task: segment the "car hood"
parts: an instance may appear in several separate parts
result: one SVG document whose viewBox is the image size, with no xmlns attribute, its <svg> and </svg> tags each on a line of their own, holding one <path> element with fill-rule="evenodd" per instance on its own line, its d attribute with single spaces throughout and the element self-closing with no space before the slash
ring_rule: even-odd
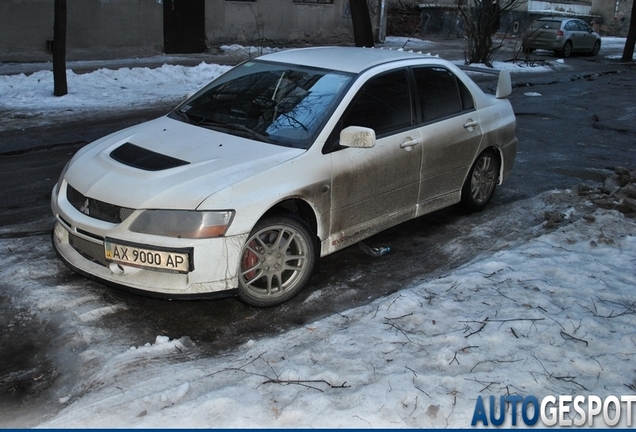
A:
<svg viewBox="0 0 636 432">
<path fill-rule="evenodd" d="M 112 134 L 85 147 L 72 159 L 65 175 L 65 180 L 85 196 L 119 206 L 137 209 L 195 209 L 210 195 L 304 153 L 306 150 L 284 147 L 222 133 L 171 119 L 166 116 Z"/>
</svg>

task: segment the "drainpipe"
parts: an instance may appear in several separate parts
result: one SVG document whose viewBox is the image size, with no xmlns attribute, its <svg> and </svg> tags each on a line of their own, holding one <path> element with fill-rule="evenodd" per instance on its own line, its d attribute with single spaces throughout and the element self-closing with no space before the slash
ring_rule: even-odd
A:
<svg viewBox="0 0 636 432">
<path fill-rule="evenodd" d="M 387 22 L 386 7 L 386 0 L 380 0 L 380 12 L 379 16 L 378 37 L 378 43 L 385 43 L 386 33 Z"/>
<path fill-rule="evenodd" d="M 618 17 L 619 5 L 620 0 L 616 0 L 615 3 L 615 9 L 614 18 L 616 19 Z"/>
</svg>

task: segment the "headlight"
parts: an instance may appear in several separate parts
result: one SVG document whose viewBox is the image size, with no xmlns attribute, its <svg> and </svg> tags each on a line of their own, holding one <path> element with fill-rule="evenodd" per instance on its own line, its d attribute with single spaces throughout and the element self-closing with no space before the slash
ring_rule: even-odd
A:
<svg viewBox="0 0 636 432">
<path fill-rule="evenodd" d="M 60 175 L 57 183 L 55 186 L 55 195 L 58 195 L 65 175 L 68 170 L 70 164 L 70 160 L 69 160 L 64 167 Z"/>
<path fill-rule="evenodd" d="M 219 237 L 224 235 L 232 220 L 234 212 L 230 210 L 224 211 L 192 211 L 170 210 L 146 210 L 137 217 L 130 227 L 131 231 L 139 233 L 158 235 L 179 238 L 186 238 L 197 239 Z"/>
</svg>

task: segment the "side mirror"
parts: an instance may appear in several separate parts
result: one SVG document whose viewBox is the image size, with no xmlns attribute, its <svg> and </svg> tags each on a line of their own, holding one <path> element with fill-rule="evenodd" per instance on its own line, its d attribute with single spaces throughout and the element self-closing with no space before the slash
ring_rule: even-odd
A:
<svg viewBox="0 0 636 432">
<path fill-rule="evenodd" d="M 340 131 L 340 145 L 345 147 L 364 148 L 372 148 L 375 144 L 375 131 L 369 128 L 357 126 L 350 126 Z"/>
<path fill-rule="evenodd" d="M 192 97 L 196 92 L 197 91 L 191 91 L 186 94 L 185 99 L 186 100 Z"/>
<path fill-rule="evenodd" d="M 495 96 L 499 99 L 505 98 L 509 96 L 512 92 L 512 87 L 511 78 L 510 74 L 508 70 L 502 70 L 499 74 L 498 82 Z"/>
</svg>

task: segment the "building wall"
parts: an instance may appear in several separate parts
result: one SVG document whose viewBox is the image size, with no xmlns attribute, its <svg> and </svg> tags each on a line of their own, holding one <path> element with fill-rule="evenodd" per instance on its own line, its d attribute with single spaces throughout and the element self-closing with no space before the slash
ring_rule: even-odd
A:
<svg viewBox="0 0 636 432">
<path fill-rule="evenodd" d="M 245 1 L 223 0 L 205 0 L 206 17 L 204 25 L 209 46 L 223 43 L 316 44 L 353 43 L 353 34 L 348 0 L 333 0 L 329 4 L 309 3 L 305 0 L 267 0 Z M 121 56 L 143 56 L 163 53 L 163 0 L 67 0 L 67 59 L 105 58 Z M 54 0 L 0 0 L 0 61 L 21 60 L 41 60 L 47 56 L 47 42 L 53 39 Z M 377 20 L 374 15 L 372 23 L 377 27 Z M 370 0 L 371 5 L 379 0 Z"/>
<path fill-rule="evenodd" d="M 352 42 L 352 26 L 347 0 L 333 0 L 332 4 L 310 3 L 298 3 L 291 0 L 260 0 L 256 1 L 206 0 L 206 33 L 210 44 L 237 42 L 242 44 L 264 42 L 268 41 L 285 44 L 312 43 L 316 44 Z"/>
<path fill-rule="evenodd" d="M 162 5 L 155 0 L 67 0 L 67 54 L 69 58 L 102 58 L 115 51 L 128 55 L 147 55 L 161 52 L 163 42 Z M 27 60 L 31 58 L 38 59 L 47 53 L 47 42 L 53 39 L 54 0 L 1 0 L 0 5 L 0 55 L 2 59 L 10 59 L 14 57 Z"/>
<path fill-rule="evenodd" d="M 630 22 L 631 10 L 634 4 L 634 0 L 592 0 L 591 12 L 602 17 L 602 21 L 597 23 L 597 28 L 604 34 L 626 36 Z"/>
</svg>

